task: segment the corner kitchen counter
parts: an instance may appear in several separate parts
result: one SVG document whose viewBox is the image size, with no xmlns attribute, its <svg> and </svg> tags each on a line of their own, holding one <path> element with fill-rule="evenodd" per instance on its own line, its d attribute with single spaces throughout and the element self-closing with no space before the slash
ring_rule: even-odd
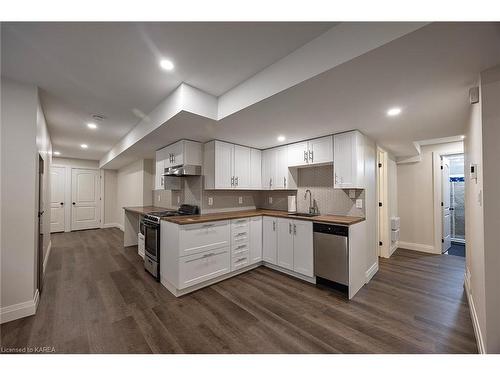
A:
<svg viewBox="0 0 500 375">
<path fill-rule="evenodd" d="M 321 215 L 312 217 L 296 215 L 291 215 L 284 211 L 260 209 L 255 210 L 235 211 L 196 215 L 169 217 L 162 218 L 162 220 L 168 221 L 180 225 L 202 223 L 221 220 L 227 220 L 245 218 L 259 216 L 263 216 L 278 217 L 316 222 L 334 224 L 345 225 L 349 226 L 364 221 L 366 218 L 359 217 L 336 215 Z"/>
</svg>

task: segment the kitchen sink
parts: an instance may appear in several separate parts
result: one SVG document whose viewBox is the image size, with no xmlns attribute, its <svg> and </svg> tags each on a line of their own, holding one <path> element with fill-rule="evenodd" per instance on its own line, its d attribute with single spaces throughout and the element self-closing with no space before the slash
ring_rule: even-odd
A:
<svg viewBox="0 0 500 375">
<path fill-rule="evenodd" d="M 287 215 L 292 216 L 296 216 L 309 217 L 313 217 L 318 216 L 321 214 L 304 213 L 290 213 Z"/>
</svg>

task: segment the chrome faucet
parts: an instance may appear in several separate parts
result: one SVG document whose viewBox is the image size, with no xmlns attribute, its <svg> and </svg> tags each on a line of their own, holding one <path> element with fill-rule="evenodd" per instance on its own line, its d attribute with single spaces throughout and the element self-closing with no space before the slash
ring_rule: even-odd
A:
<svg viewBox="0 0 500 375">
<path fill-rule="evenodd" d="M 304 199 L 308 198 L 307 197 L 308 192 L 309 194 L 309 198 L 310 202 L 309 207 L 309 213 L 311 214 L 315 214 L 315 208 L 313 204 L 312 198 L 312 194 L 310 190 L 308 189 L 307 188 L 304 195 Z"/>
</svg>

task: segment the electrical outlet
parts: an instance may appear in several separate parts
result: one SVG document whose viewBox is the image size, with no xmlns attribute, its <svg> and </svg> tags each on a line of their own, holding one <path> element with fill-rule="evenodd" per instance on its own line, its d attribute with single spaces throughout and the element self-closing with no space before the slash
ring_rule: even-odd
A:
<svg viewBox="0 0 500 375">
<path fill-rule="evenodd" d="M 238 199 L 238 203 L 241 204 L 243 204 L 243 197 L 240 196 Z"/>
<path fill-rule="evenodd" d="M 272 204 L 273 202 L 273 198 L 270 196 L 268 199 L 269 204 Z"/>
<path fill-rule="evenodd" d="M 356 199 L 356 208 L 361 209 L 363 208 L 363 200 L 361 199 Z"/>
<path fill-rule="evenodd" d="M 208 197 L 208 205 L 211 206 L 213 205 L 213 197 Z"/>
<path fill-rule="evenodd" d="M 179 205 L 180 201 L 180 196 L 178 196 L 177 198 L 177 202 Z"/>
<path fill-rule="evenodd" d="M 352 189 L 350 189 L 349 192 L 349 198 L 353 199 L 356 198 L 356 191 Z"/>
<path fill-rule="evenodd" d="M 162 201 L 161 200 L 161 196 L 162 195 L 158 194 L 158 202 Z"/>
</svg>

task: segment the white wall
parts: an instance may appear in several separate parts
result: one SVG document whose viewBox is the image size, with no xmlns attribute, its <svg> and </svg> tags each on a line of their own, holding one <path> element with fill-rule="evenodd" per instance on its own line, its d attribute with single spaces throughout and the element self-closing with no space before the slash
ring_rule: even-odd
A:
<svg viewBox="0 0 500 375">
<path fill-rule="evenodd" d="M 152 192 L 154 180 L 154 172 L 153 161 L 149 159 L 140 159 L 118 170 L 117 174 L 116 215 L 117 222 L 123 229 L 124 221 L 124 214 L 123 207 L 132 206 L 143 206 L 152 205 Z"/>
<path fill-rule="evenodd" d="M 470 115 L 464 142 L 465 180 L 465 217 L 466 261 L 466 276 L 465 280 L 469 299 L 469 307 L 472 314 L 474 326 L 479 343 L 480 349 L 484 350 L 484 343 L 486 331 L 485 292 L 484 234 L 482 197 L 483 183 L 482 116 L 481 111 L 482 97 L 479 104 L 470 105 Z M 477 164 L 479 173 L 476 181 L 472 181 L 468 171 L 471 164 Z"/>
<path fill-rule="evenodd" d="M 463 153 L 463 142 L 450 142 L 450 143 L 422 146 L 421 151 L 422 158 L 420 162 L 397 164 L 397 171 L 398 210 L 401 222 L 400 237 L 400 247 L 429 252 L 440 253 L 441 249 L 436 249 L 434 243 L 434 198 L 433 175 L 433 152 L 446 153 Z"/>
<path fill-rule="evenodd" d="M 50 139 L 39 111 L 38 95 L 36 86 L 22 84 L 2 77 L 1 92 L 1 126 L 2 130 L 1 149 L 1 244 L 1 286 L 0 303 L 1 320 L 6 321 L 36 313 L 36 276 L 37 238 L 37 174 L 38 152 L 50 150 Z M 50 160 L 47 154 L 43 154 L 44 159 Z M 50 221 L 50 214 L 44 219 Z M 18 235 L 21 227 L 22 235 Z M 46 197 L 45 202 L 51 202 Z"/>
<path fill-rule="evenodd" d="M 53 165 L 62 166 L 66 166 L 72 168 L 83 168 L 98 169 L 99 167 L 99 161 L 95 160 L 89 160 L 73 158 L 53 157 L 52 159 L 52 163 Z"/>
<path fill-rule="evenodd" d="M 483 172 L 483 203 L 484 241 L 484 257 L 486 330 L 486 349 L 488 353 L 500 353 L 500 294 L 499 290 L 500 282 L 500 250 L 498 244 L 498 232 L 500 228 L 500 111 L 500 65 L 481 73 L 482 108 Z"/>
<path fill-rule="evenodd" d="M 105 227 L 110 226 L 116 226 L 119 222 L 118 210 L 117 203 L 117 192 L 118 174 L 116 170 L 104 170 L 104 205 L 103 222 Z"/>
</svg>

